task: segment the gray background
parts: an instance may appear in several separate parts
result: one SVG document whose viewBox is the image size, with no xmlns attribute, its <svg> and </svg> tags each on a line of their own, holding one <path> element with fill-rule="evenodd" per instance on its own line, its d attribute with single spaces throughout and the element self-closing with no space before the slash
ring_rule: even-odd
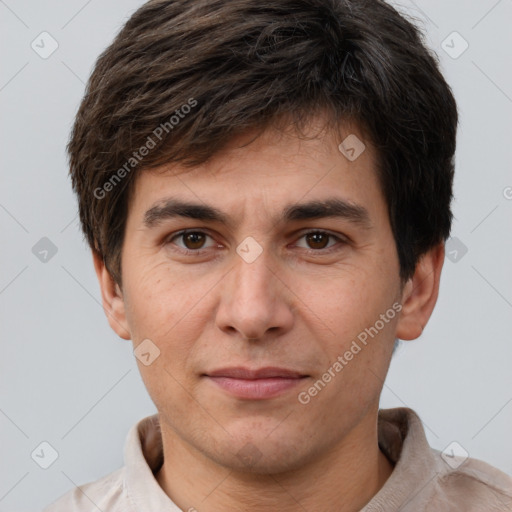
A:
<svg viewBox="0 0 512 512">
<path fill-rule="evenodd" d="M 79 232 L 76 204 L 67 175 L 65 143 L 93 63 L 141 1 L 77 0 L 60 1 L 0 0 L 0 45 L 1 163 L 0 220 L 2 239 L 0 286 L 1 329 L 0 388 L 0 512 L 37 510 L 75 486 L 94 480 L 121 466 L 124 441 L 129 426 L 155 410 L 140 379 L 130 343 L 119 339 L 110 329 L 104 315 L 90 253 Z M 427 33 L 427 43 L 438 53 L 445 74 L 455 93 L 461 111 L 454 204 L 455 220 L 442 277 L 438 306 L 420 339 L 402 345 L 393 360 L 382 397 L 382 407 L 411 406 L 421 415 L 431 446 L 442 450 L 455 440 L 468 452 L 512 475 L 512 374 L 511 370 L 512 254 L 511 237 L 512 202 L 511 143 L 512 86 L 511 63 L 512 33 L 512 0 L 478 0 L 402 0 L 402 8 L 419 19 Z M 33 40 L 40 48 L 44 30 L 60 45 L 46 60 L 30 47 Z M 50 461 L 51 451 L 38 445 L 46 440 L 59 454 L 48 470 L 39 466 Z M 52 49 L 48 37 L 38 51 Z M 470 47 L 460 56 L 466 40 Z"/>
</svg>

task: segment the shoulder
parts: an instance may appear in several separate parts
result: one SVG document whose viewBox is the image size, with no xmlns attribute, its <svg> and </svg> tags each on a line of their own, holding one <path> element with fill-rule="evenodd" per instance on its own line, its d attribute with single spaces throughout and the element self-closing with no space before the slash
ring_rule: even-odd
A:
<svg viewBox="0 0 512 512">
<path fill-rule="evenodd" d="M 437 482 L 438 492 L 446 503 L 464 504 L 464 510 L 468 512 L 477 511 L 495 512 L 512 511 L 512 477 L 511 477 L 481 460 L 469 458 L 465 460 L 455 460 L 450 467 L 443 459 L 441 453 L 436 450 L 432 450 L 438 461 L 438 467 L 443 468 L 438 475 Z"/>
<path fill-rule="evenodd" d="M 95 481 L 76 487 L 45 508 L 42 512 L 88 512 L 99 509 L 105 512 L 131 512 L 130 503 L 124 490 L 124 476 L 125 468 L 123 467 Z"/>
<path fill-rule="evenodd" d="M 503 472 L 480 460 L 456 455 L 454 453 L 442 452 L 431 447 L 427 441 L 421 419 L 413 410 L 405 408 L 379 410 L 379 446 L 394 466 L 392 474 L 379 492 L 364 510 L 399 510 L 405 512 L 451 512 L 458 509 L 467 512 L 512 512 L 512 478 Z"/>
</svg>

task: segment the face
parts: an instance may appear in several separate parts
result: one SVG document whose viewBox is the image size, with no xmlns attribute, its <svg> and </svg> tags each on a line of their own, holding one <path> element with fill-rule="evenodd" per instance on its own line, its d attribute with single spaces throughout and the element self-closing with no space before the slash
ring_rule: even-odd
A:
<svg viewBox="0 0 512 512">
<path fill-rule="evenodd" d="M 385 201 L 377 180 L 375 153 L 357 129 L 347 127 L 343 135 L 315 132 L 316 138 L 301 140 L 292 132 L 268 131 L 246 146 L 251 134 L 233 140 L 228 148 L 209 162 L 191 170 L 175 165 L 142 172 L 136 182 L 128 214 L 122 257 L 122 312 L 117 317 L 134 343 L 144 355 L 138 363 L 146 387 L 159 412 L 163 431 L 177 441 L 192 447 L 208 460 L 229 468 L 247 469 L 250 460 L 250 471 L 268 473 L 298 468 L 361 434 L 366 421 L 373 424 L 397 329 L 401 297 L 398 259 Z M 350 162 L 337 147 L 351 132 L 366 143 L 366 150 L 356 159 Z"/>
</svg>

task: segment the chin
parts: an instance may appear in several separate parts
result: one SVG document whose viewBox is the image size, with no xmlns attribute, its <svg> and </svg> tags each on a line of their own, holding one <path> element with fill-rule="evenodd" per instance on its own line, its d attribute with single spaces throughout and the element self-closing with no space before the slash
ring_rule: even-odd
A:
<svg viewBox="0 0 512 512">
<path fill-rule="evenodd" d="M 275 453 L 271 456 L 265 454 L 254 445 L 248 444 L 243 446 L 237 454 L 226 459 L 225 452 L 220 459 L 215 460 L 216 463 L 238 473 L 245 473 L 253 475 L 276 475 L 286 473 L 297 470 L 304 466 L 304 459 L 298 453 L 288 454 L 284 454 L 280 453 L 277 457 Z"/>
<path fill-rule="evenodd" d="M 233 436 L 226 440 L 226 444 L 222 443 L 215 443 L 216 453 L 205 453 L 218 464 L 234 471 L 245 473 L 267 475 L 277 474 L 297 470 L 304 466 L 307 461 L 313 457 L 313 453 L 307 453 L 307 449 L 299 433 L 293 433 L 284 431 L 278 436 L 275 431 L 271 437 L 261 431 L 253 431 L 252 435 Z"/>
</svg>

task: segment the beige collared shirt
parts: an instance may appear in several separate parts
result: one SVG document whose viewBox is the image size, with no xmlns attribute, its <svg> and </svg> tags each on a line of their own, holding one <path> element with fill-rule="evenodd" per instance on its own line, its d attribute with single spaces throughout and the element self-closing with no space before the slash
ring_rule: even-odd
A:
<svg viewBox="0 0 512 512">
<path fill-rule="evenodd" d="M 428 445 L 420 418 L 411 409 L 396 408 L 379 411 L 379 444 L 381 449 L 394 464 L 394 470 L 385 484 L 361 512 L 443 512 L 447 511 L 468 512 L 501 512 L 512 511 L 512 478 L 487 464 L 477 460 L 459 458 L 449 451 L 443 455 Z M 158 425 L 158 414 L 142 419 L 129 430 L 124 451 L 125 466 L 94 482 L 86 484 L 74 489 L 46 508 L 43 512 L 91 512 L 99 509 L 103 512 L 180 512 L 180 510 L 164 492 L 154 477 L 163 461 L 162 445 Z M 200 510 L 200 503 L 195 507 Z"/>
</svg>

